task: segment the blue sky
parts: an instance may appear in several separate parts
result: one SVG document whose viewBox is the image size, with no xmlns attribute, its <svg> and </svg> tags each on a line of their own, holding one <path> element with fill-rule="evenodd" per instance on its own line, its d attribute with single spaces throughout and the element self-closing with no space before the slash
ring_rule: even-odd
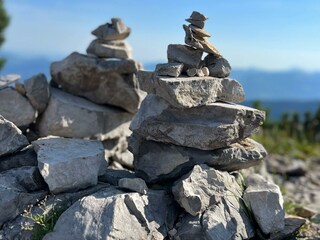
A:
<svg viewBox="0 0 320 240">
<path fill-rule="evenodd" d="M 26 57 L 43 57 L 53 60 L 59 60 L 74 51 L 85 53 L 87 46 L 94 37 L 89 33 L 99 25 L 108 21 L 113 17 L 121 17 L 128 26 L 132 28 L 132 33 L 127 41 L 133 48 L 134 58 L 145 63 L 150 62 L 165 62 L 167 45 L 171 43 L 184 43 L 184 33 L 182 26 L 193 10 L 201 11 L 210 18 L 206 23 L 206 30 L 212 34 L 210 40 L 230 62 L 234 68 L 257 68 L 267 70 L 283 70 L 297 68 L 308 71 L 320 71 L 320 1 L 310 0 L 246 0 L 242 1 L 236 0 L 223 1 L 213 0 L 163 0 L 159 1 L 143 0 L 31 0 L 24 1 L 13 0 L 5 0 L 5 6 L 11 17 L 11 23 L 6 32 L 6 41 L 1 50 Z"/>
</svg>

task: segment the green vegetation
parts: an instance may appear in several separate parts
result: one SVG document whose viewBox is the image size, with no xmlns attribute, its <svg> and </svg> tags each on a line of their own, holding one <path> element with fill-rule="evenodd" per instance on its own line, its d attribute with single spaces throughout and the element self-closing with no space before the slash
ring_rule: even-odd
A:
<svg viewBox="0 0 320 240">
<path fill-rule="evenodd" d="M 9 17 L 6 12 L 4 8 L 4 1 L 2 0 L 0 0 L 0 46 L 2 45 L 5 39 L 4 36 L 4 31 L 7 26 L 8 26 L 9 22 Z M 5 59 L 1 58 L 0 59 L 0 70 L 1 70 L 5 62 Z"/>
<path fill-rule="evenodd" d="M 261 132 L 254 135 L 253 138 L 265 146 L 268 152 L 277 154 L 286 155 L 290 157 L 303 159 L 307 159 L 315 157 L 320 157 L 320 105 L 318 111 L 313 115 L 307 111 L 302 120 L 297 113 L 292 114 L 284 113 L 280 121 L 272 121 L 267 118 Z M 255 102 L 254 107 L 263 110 L 267 112 L 267 117 L 270 110 L 268 109 L 264 109 L 259 102 Z"/>
</svg>

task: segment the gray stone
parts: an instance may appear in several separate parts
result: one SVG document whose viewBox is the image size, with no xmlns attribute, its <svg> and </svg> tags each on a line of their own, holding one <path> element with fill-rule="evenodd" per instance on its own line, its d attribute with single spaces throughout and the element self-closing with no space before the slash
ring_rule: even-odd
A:
<svg viewBox="0 0 320 240">
<path fill-rule="evenodd" d="M 62 214 L 55 226 L 53 231 L 45 236 L 43 240 L 53 240 L 57 239 L 61 240 L 74 239 L 80 240 L 89 239 L 148 239 L 161 240 L 166 238 L 167 234 L 167 229 L 171 229 L 175 218 L 172 198 L 163 191 L 158 191 L 150 190 L 147 195 L 141 195 L 137 193 L 126 193 L 116 190 L 106 189 L 86 197 L 72 205 L 67 211 Z"/>
<path fill-rule="evenodd" d="M 16 127 L 13 123 L 7 120 L 3 117 L 0 114 L 0 156 L 6 155 L 17 151 L 28 145 L 29 143 L 26 137 L 22 134 L 21 130 Z"/>
<path fill-rule="evenodd" d="M 203 52 L 201 51 L 188 46 L 177 44 L 169 44 L 168 47 L 167 52 L 167 56 L 169 63 L 183 63 L 184 65 L 183 71 L 185 71 L 190 68 L 198 68 L 200 64 Z"/>
<path fill-rule="evenodd" d="M 206 165 L 195 165 L 193 170 L 175 182 L 172 188 L 172 191 L 176 201 L 185 209 L 185 211 L 194 216 L 198 215 L 204 212 L 207 208 L 220 202 L 222 198 L 227 196 L 229 194 L 235 195 L 239 198 L 242 194 L 242 189 L 238 184 L 233 176 L 226 172 L 221 172 L 212 168 L 210 168 Z"/>
<path fill-rule="evenodd" d="M 126 168 L 131 169 L 133 169 L 133 161 L 134 157 L 133 157 L 132 153 L 127 150 L 123 151 L 125 152 L 116 152 L 112 158 L 114 162 L 115 161 L 119 163 Z"/>
<path fill-rule="evenodd" d="M 209 76 L 210 74 L 210 72 L 208 68 L 206 67 L 204 67 L 201 69 L 204 75 L 205 76 Z"/>
<path fill-rule="evenodd" d="M 26 91 L 26 95 L 29 100 L 31 104 L 38 112 L 38 113 L 42 113 L 45 109 L 48 103 L 50 96 L 50 88 L 47 80 L 45 75 L 43 74 L 38 74 L 24 81 L 24 86 Z"/>
<path fill-rule="evenodd" d="M 197 69 L 195 68 L 191 68 L 187 70 L 187 74 L 189 77 L 193 77 L 196 76 L 197 72 Z"/>
<path fill-rule="evenodd" d="M 150 93 L 143 102 L 139 111 L 131 122 L 130 129 L 148 140 L 167 143 L 171 143 L 176 145 L 196 148 L 204 150 L 211 150 L 227 146 L 245 138 L 256 132 L 263 121 L 265 117 L 264 112 L 251 108 L 239 105 L 223 103 L 219 102 L 210 104 L 203 106 L 186 109 L 180 109 L 172 107 L 163 99 Z"/>
<path fill-rule="evenodd" d="M 13 154 L 8 155 L 1 157 L 0 158 L 0 172 L 1 172 L 15 168 L 26 166 L 37 166 L 37 157 L 32 145 L 29 145 L 21 150 L 16 152 Z"/>
<path fill-rule="evenodd" d="M 198 38 L 211 37 L 211 36 L 205 29 L 201 28 L 198 27 L 191 24 L 187 27 L 191 28 L 191 29 L 193 32 Z"/>
<path fill-rule="evenodd" d="M 98 28 L 92 31 L 93 36 L 94 35 L 100 39 L 111 41 L 116 40 L 122 40 L 128 37 L 131 31 L 131 29 L 125 25 L 123 21 L 119 18 L 111 18 L 111 23 L 107 23 L 98 27 Z"/>
<path fill-rule="evenodd" d="M 119 180 L 123 178 L 136 178 L 135 173 L 128 170 L 126 170 L 112 169 L 108 168 L 103 175 L 99 176 L 99 181 L 111 184 L 115 186 L 118 186 Z"/>
<path fill-rule="evenodd" d="M 178 240 L 196 240 L 194 239 L 201 240 L 207 240 L 207 238 L 204 231 L 203 230 L 201 221 L 202 215 L 193 216 L 186 213 L 176 225 L 178 231 L 174 234 L 173 239 Z"/>
<path fill-rule="evenodd" d="M 62 89 L 72 94 L 84 97 L 98 104 L 107 104 L 120 107 L 132 113 L 136 112 L 142 99 L 145 97 L 144 93 L 139 89 L 138 82 L 134 73 L 138 72 L 139 66 L 134 60 L 128 59 L 124 59 L 120 60 L 116 59 L 105 59 L 88 56 L 77 53 L 73 53 L 60 62 L 55 62 L 51 64 L 51 73 L 53 81 L 57 84 L 61 86 Z"/>
<path fill-rule="evenodd" d="M 24 85 L 24 84 L 17 82 L 15 83 L 15 87 L 14 87 L 16 91 L 22 95 L 23 96 L 27 95 L 26 94 L 26 91 Z"/>
<path fill-rule="evenodd" d="M 293 159 L 287 156 L 281 155 L 272 155 L 266 159 L 266 165 L 268 172 L 275 174 L 279 174 L 289 176 L 302 176 L 306 175 L 307 171 L 307 166 L 305 161 L 297 159 Z"/>
<path fill-rule="evenodd" d="M 36 118 L 36 112 L 35 110 L 30 103 L 27 98 L 24 97 L 15 90 L 11 88 L 7 88 L 0 90 L 0 113 L 3 117 L 12 122 L 19 127 L 27 126 L 33 122 Z"/>
<path fill-rule="evenodd" d="M 146 182 L 151 183 L 163 182 L 175 180 L 192 169 L 195 164 L 206 164 L 218 170 L 229 171 L 233 171 L 251 167 L 260 164 L 267 153 L 266 152 L 262 145 L 250 139 L 245 139 L 239 143 L 235 143 L 225 148 L 213 150 L 214 151 L 206 151 L 193 148 L 182 147 L 171 144 L 166 144 L 152 141 L 148 141 L 135 134 L 134 133 L 130 139 L 130 149 L 134 155 L 134 168 L 137 176 L 143 178 Z"/>
<path fill-rule="evenodd" d="M 108 42 L 98 39 L 94 40 L 93 40 L 87 49 L 87 54 L 92 54 L 98 57 L 103 58 L 131 58 L 132 56 L 131 47 L 123 41 L 122 44 L 112 41 Z"/>
<path fill-rule="evenodd" d="M 49 187 L 50 191 L 54 194 L 67 191 L 71 192 L 91 186 L 96 185 L 98 178 L 98 173 L 100 166 L 104 161 L 104 149 L 102 143 L 98 141 L 77 139 L 71 139 L 55 137 L 48 137 L 32 142 L 37 153 L 38 161 L 38 166 L 43 177 Z"/>
<path fill-rule="evenodd" d="M 228 78 L 220 79 L 222 78 L 204 77 L 184 77 L 174 78 L 155 76 L 140 71 L 138 76 L 141 88 L 149 93 L 153 93 L 169 102 L 173 106 L 179 108 L 187 108 L 201 106 L 218 101 L 242 102 L 245 98 L 245 94 L 242 86 L 238 81 Z"/>
<path fill-rule="evenodd" d="M 2 89 L 8 87 L 9 85 L 14 83 L 19 80 L 21 76 L 17 74 L 8 74 L 10 75 L 0 76 L 0 89 Z"/>
<path fill-rule="evenodd" d="M 190 19 L 198 21 L 205 21 L 209 18 L 207 17 L 201 13 L 197 11 L 193 11 L 190 17 L 188 18 Z"/>
<path fill-rule="evenodd" d="M 144 180 L 140 178 L 121 178 L 118 183 L 119 187 L 127 189 L 132 191 L 137 192 L 141 194 L 147 194 L 148 188 Z"/>
<path fill-rule="evenodd" d="M 167 63 L 163 64 L 157 64 L 155 71 L 157 75 L 168 76 L 175 77 L 179 77 L 182 71 L 184 65 L 181 63 Z"/>
<path fill-rule="evenodd" d="M 12 169 L 5 172 L 0 173 L 0 214 L 0 229 L 5 222 L 12 220 L 20 214 L 28 205 L 36 203 L 40 199 L 46 195 L 46 191 L 40 191 L 44 187 L 44 183 L 42 179 L 38 169 L 35 167 L 21 167 L 23 168 Z"/>
<path fill-rule="evenodd" d="M 284 228 L 285 224 L 285 214 L 283 206 L 283 200 L 281 192 L 278 186 L 272 183 L 268 182 L 261 176 L 257 174 L 253 174 L 247 177 L 247 187 L 244 193 L 243 197 L 246 204 L 251 211 L 255 219 L 263 233 L 267 234 L 274 233 L 280 231 Z"/>
<path fill-rule="evenodd" d="M 132 117 L 132 114 L 126 112 L 112 107 L 103 106 L 92 103 L 83 98 L 77 97 L 59 90 L 51 88 L 51 97 L 46 110 L 38 121 L 36 127 L 41 137 L 42 136 L 54 135 L 57 136 L 79 138 L 94 138 L 101 140 L 118 137 L 127 132 L 127 127 Z"/>
<path fill-rule="evenodd" d="M 186 20 L 186 21 L 197 27 L 202 28 L 204 28 L 205 24 L 205 22 L 200 20 L 194 20 L 190 18 L 189 18 L 187 19 Z"/>
<path fill-rule="evenodd" d="M 217 57 L 214 55 L 209 54 L 209 55 L 206 56 L 204 60 L 206 66 L 209 70 L 210 74 L 210 76 L 214 77 L 223 78 L 228 77 L 231 71 L 231 67 L 229 63 L 225 58 L 221 57 Z"/>
</svg>

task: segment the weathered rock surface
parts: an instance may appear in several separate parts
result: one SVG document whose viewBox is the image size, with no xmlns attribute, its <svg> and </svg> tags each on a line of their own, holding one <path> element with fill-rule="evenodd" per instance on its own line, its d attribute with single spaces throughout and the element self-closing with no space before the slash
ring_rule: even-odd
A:
<svg viewBox="0 0 320 240">
<path fill-rule="evenodd" d="M 136 112 L 139 105 L 144 96 L 138 86 L 138 82 L 134 74 L 139 70 L 139 66 L 134 60 L 128 59 L 119 60 L 115 59 L 103 59 L 84 55 L 77 53 L 73 53 L 60 62 L 55 62 L 51 64 L 51 73 L 53 81 L 62 87 L 62 89 L 72 94 L 85 97 L 94 102 L 100 104 L 107 104 L 120 107 L 130 112 Z"/>
<path fill-rule="evenodd" d="M 108 168 L 103 175 L 99 176 L 99 181 L 111 184 L 115 186 L 118 186 L 119 182 L 120 179 L 125 178 L 136 178 L 135 173 L 128 170 L 126 170 L 112 169 Z"/>
<path fill-rule="evenodd" d="M 11 88 L 6 88 L 1 90 L 0 91 L 0 113 L 3 117 L 12 122 L 19 127 L 27 126 L 33 122 L 36 118 L 36 112 L 30 103 L 27 98 L 24 97 L 15 90 Z"/>
<path fill-rule="evenodd" d="M 175 77 L 179 77 L 182 71 L 184 65 L 181 63 L 167 63 L 163 64 L 157 64 L 155 71 L 157 75 L 168 76 Z"/>
<path fill-rule="evenodd" d="M 98 57 L 103 58 L 123 58 L 123 59 L 132 57 L 132 53 L 131 48 L 129 45 L 122 41 L 116 42 L 118 41 L 105 41 L 98 39 L 94 40 L 93 40 L 87 49 L 87 54 L 92 54 Z"/>
<path fill-rule="evenodd" d="M 231 67 L 229 63 L 226 59 L 222 57 L 218 57 L 218 58 L 214 55 L 210 55 L 210 54 L 205 57 L 204 61 L 209 70 L 209 75 L 213 77 L 222 78 L 228 77 L 231 71 Z"/>
<path fill-rule="evenodd" d="M 14 83 L 19 80 L 21 76 L 17 74 L 8 74 L 10 75 L 0 76 L 0 89 L 2 89 L 8 87 L 9 85 Z"/>
<path fill-rule="evenodd" d="M 203 106 L 185 109 L 179 109 L 171 106 L 163 99 L 150 93 L 143 102 L 139 111 L 135 116 L 130 126 L 130 129 L 148 140 L 152 140 L 166 143 L 170 143 L 181 146 L 190 147 L 206 150 L 211 150 L 224 147 L 243 139 L 249 136 L 256 131 L 262 123 L 265 117 L 264 112 L 251 108 L 234 104 L 230 104 L 219 102 L 214 103 Z"/>
<path fill-rule="evenodd" d="M 7 120 L 3 117 L 0 114 L 0 156 L 16 152 L 16 151 L 21 149 L 29 144 L 29 143 L 26 137 L 22 134 L 21 130 L 16 127 L 13 123 Z"/>
<path fill-rule="evenodd" d="M 71 139 L 55 137 L 48 137 L 32 142 L 37 153 L 38 162 L 38 166 L 43 177 L 49 187 L 51 193 L 56 193 L 70 191 L 74 191 L 91 186 L 96 185 L 98 180 L 98 173 L 101 165 L 104 161 L 104 149 L 102 143 L 98 141 L 75 139 Z"/>
<path fill-rule="evenodd" d="M 30 145 L 12 154 L 0 157 L 0 172 L 1 172 L 15 168 L 26 166 L 37 166 L 37 157 L 32 145 Z"/>
<path fill-rule="evenodd" d="M 134 155 L 134 168 L 137 175 L 149 183 L 153 183 L 167 181 L 177 179 L 192 169 L 194 165 L 201 164 L 206 164 L 218 170 L 229 171 L 239 170 L 260 164 L 262 160 L 267 154 L 262 145 L 250 139 L 245 139 L 239 143 L 235 143 L 225 148 L 208 151 L 178 146 L 170 144 L 166 144 L 152 141 L 148 141 L 134 134 L 131 137 L 129 142 L 130 148 Z"/>
<path fill-rule="evenodd" d="M 172 188 L 172 191 L 176 201 L 191 215 L 195 216 L 204 212 L 207 208 L 220 202 L 222 198 L 230 194 L 236 195 L 238 197 L 242 195 L 242 189 L 237 183 L 233 176 L 226 172 L 221 172 L 209 167 L 205 165 L 196 165 L 191 172 L 185 175 L 180 179 L 175 182 Z"/>
<path fill-rule="evenodd" d="M 173 106 L 179 108 L 186 108 L 202 106 L 219 101 L 241 102 L 245 100 L 245 94 L 242 85 L 237 81 L 232 79 L 226 78 L 200 77 L 184 77 L 174 78 L 155 76 L 150 74 L 144 73 L 140 71 L 138 77 L 141 88 L 149 93 L 152 93 L 163 98 Z"/>
<path fill-rule="evenodd" d="M 82 98 L 71 95 L 57 89 L 51 88 L 51 97 L 46 110 L 37 122 L 37 126 L 40 136 L 45 136 L 52 135 L 65 137 L 84 138 L 94 138 L 102 140 L 119 136 L 126 132 L 127 126 L 133 115 L 112 107 L 101 106 L 88 101 Z"/>
<path fill-rule="evenodd" d="M 93 36 L 94 35 L 100 39 L 109 41 L 118 40 L 122 40 L 128 37 L 131 31 L 131 29 L 125 25 L 123 21 L 119 18 L 111 18 L 111 23 L 107 23 L 100 26 L 96 29 L 92 31 Z"/>
<path fill-rule="evenodd" d="M 184 64 L 183 71 L 185 71 L 190 68 L 198 68 L 200 64 L 203 52 L 201 51 L 188 46 L 177 44 L 169 44 L 168 47 L 167 52 L 167 56 L 169 63 L 182 63 Z"/>
<path fill-rule="evenodd" d="M 29 204 L 33 204 L 46 195 L 46 191 L 39 191 L 44 188 L 44 183 L 39 171 L 36 167 L 23 167 L 14 169 L 13 169 L 0 173 L 0 214 L 0 229 L 5 222 L 12 220 L 22 212 Z"/>
<path fill-rule="evenodd" d="M 126 168 L 131 169 L 133 169 L 133 162 L 134 158 L 132 154 L 132 153 L 127 150 L 123 151 L 125 152 L 116 152 L 114 156 L 112 157 L 113 161 L 115 161 L 119 163 Z"/>
<path fill-rule="evenodd" d="M 148 188 L 144 180 L 140 178 L 121 178 L 118 183 L 119 187 L 123 188 L 140 193 L 141 194 L 146 194 L 148 190 Z"/>
<path fill-rule="evenodd" d="M 193 239 L 201 240 L 205 240 L 209 239 L 206 236 L 205 231 L 204 233 L 202 223 L 201 221 L 202 215 L 193 216 L 189 214 L 185 214 L 178 223 L 177 225 L 176 223 L 176 228 L 177 232 L 173 235 L 173 239 L 180 240 L 195 240 Z"/>
<path fill-rule="evenodd" d="M 43 74 L 38 74 L 24 81 L 24 86 L 26 93 L 26 95 L 29 100 L 31 104 L 38 112 L 38 113 L 42 113 L 45 109 L 49 100 L 50 96 L 50 88 L 47 80 L 45 75 Z"/>
<path fill-rule="evenodd" d="M 55 226 L 54 231 L 45 236 L 43 240 L 50 240 L 57 239 L 64 240 L 75 239 L 79 240 L 90 239 L 163 239 L 167 236 L 167 229 L 173 228 L 173 222 L 175 217 L 172 198 L 167 195 L 162 191 L 149 191 L 147 195 L 141 195 L 137 193 L 124 193 L 118 190 L 106 189 L 86 197 L 72 205 L 67 211 L 62 214 Z"/>
<path fill-rule="evenodd" d="M 268 182 L 261 176 L 257 174 L 253 174 L 247 177 L 247 187 L 244 193 L 243 197 L 246 204 L 250 209 L 255 219 L 263 233 L 266 234 L 274 233 L 280 231 L 284 228 L 285 224 L 285 214 L 283 206 L 283 200 L 282 195 L 278 186 L 272 183 Z"/>
</svg>

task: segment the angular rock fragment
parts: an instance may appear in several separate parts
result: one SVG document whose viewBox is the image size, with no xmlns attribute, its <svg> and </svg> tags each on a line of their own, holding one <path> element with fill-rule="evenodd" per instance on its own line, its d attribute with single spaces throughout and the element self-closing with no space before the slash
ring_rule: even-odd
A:
<svg viewBox="0 0 320 240">
<path fill-rule="evenodd" d="M 94 138 L 102 140 L 119 136 L 126 132 L 128 122 L 132 119 L 132 114 L 126 112 L 116 108 L 98 105 L 79 97 L 74 96 L 53 88 L 51 90 L 51 97 L 46 110 L 37 122 L 37 126 L 40 136 L 45 136 L 52 135 L 65 137 L 82 138 Z"/>
<path fill-rule="evenodd" d="M 2 89 L 8 87 L 9 85 L 14 83 L 19 80 L 21 76 L 17 74 L 8 74 L 10 75 L 0 76 L 0 89 Z"/>
<path fill-rule="evenodd" d="M 187 19 L 185 19 L 185 20 L 195 26 L 200 28 L 204 28 L 205 22 L 200 20 L 196 20 L 189 18 Z"/>
<path fill-rule="evenodd" d="M 193 216 L 189 214 L 185 214 L 179 222 L 178 221 L 177 232 L 173 235 L 174 239 L 181 240 L 191 240 L 195 239 L 200 240 L 207 240 L 206 234 L 203 230 L 201 219 L 201 215 Z"/>
<path fill-rule="evenodd" d="M 281 192 L 278 186 L 272 183 L 268 182 L 261 176 L 257 174 L 253 174 L 247 177 L 247 187 L 244 193 L 243 197 L 246 204 L 251 211 L 255 219 L 263 233 L 266 234 L 274 233 L 280 231 L 284 228 L 285 224 L 285 214 L 283 206 L 283 200 Z"/>
<path fill-rule="evenodd" d="M 285 219 L 285 224 L 284 229 L 279 231 L 279 232 L 274 233 L 267 237 L 267 239 L 274 240 L 279 240 L 286 239 L 295 238 L 295 236 L 299 230 L 306 221 L 306 219 L 294 216 L 287 216 Z M 264 239 L 264 236 L 261 236 L 262 239 Z"/>
<path fill-rule="evenodd" d="M 131 29 L 125 25 L 123 21 L 119 18 L 111 18 L 111 23 L 107 23 L 98 27 L 98 28 L 93 31 L 92 30 L 92 34 L 101 39 L 109 41 L 118 40 L 122 40 L 128 37 L 131 31 Z"/>
<path fill-rule="evenodd" d="M 267 153 L 262 145 L 250 139 L 246 139 L 238 143 L 232 144 L 228 147 L 211 151 L 206 151 L 197 149 L 178 146 L 170 144 L 166 144 L 152 141 L 148 141 L 135 134 L 130 139 L 130 149 L 134 155 L 134 168 L 137 176 L 142 178 L 149 183 L 166 182 L 177 179 L 192 169 L 194 165 L 201 164 L 206 164 L 218 170 L 229 171 L 233 171 L 251 167 L 260 164 Z"/>
<path fill-rule="evenodd" d="M 178 77 L 179 77 L 182 71 L 184 65 L 181 63 L 167 63 L 163 64 L 157 64 L 155 71 L 157 75 L 165 76 Z"/>
<path fill-rule="evenodd" d="M 222 78 L 228 77 L 231 71 L 231 67 L 229 63 L 225 58 L 221 57 L 217 57 L 214 55 L 212 55 L 210 54 L 206 56 L 204 60 L 205 64 L 209 70 L 209 75 L 213 77 Z"/>
<path fill-rule="evenodd" d="M 110 41 L 106 41 L 98 39 L 94 40 L 93 40 L 87 49 L 87 54 L 92 54 L 100 58 L 119 58 L 123 59 L 132 57 L 132 54 L 130 46 L 124 42 Z"/>
<path fill-rule="evenodd" d="M 29 100 L 31 104 L 38 112 L 38 113 L 42 113 L 45 109 L 49 100 L 50 96 L 50 88 L 47 80 L 45 75 L 43 74 L 38 74 L 34 76 L 26 80 L 25 79 L 24 86 L 26 93 L 26 95 Z"/>
<path fill-rule="evenodd" d="M 209 18 L 199 12 L 197 11 L 193 11 L 191 15 L 188 19 L 197 21 L 205 21 Z"/>
<path fill-rule="evenodd" d="M 139 111 L 135 116 L 130 126 L 130 129 L 148 140 L 167 143 L 171 143 L 176 145 L 196 148 L 204 150 L 211 150 L 227 146 L 233 143 L 243 139 L 249 136 L 256 131 L 262 123 L 265 117 L 264 112 L 251 108 L 234 104 L 230 104 L 217 102 L 203 106 L 185 109 L 180 109 L 172 107 L 164 100 L 150 93 L 143 102 Z"/>
<path fill-rule="evenodd" d="M 15 90 L 11 88 L 7 88 L 0 90 L 0 113 L 3 117 L 12 122 L 17 126 L 20 127 L 27 126 L 33 122 L 36 118 L 36 112 L 28 100 Z"/>
<path fill-rule="evenodd" d="M 3 117 L 0 114 L 0 156 L 3 156 L 12 153 L 16 152 L 16 151 L 21 149 L 29 144 L 29 143 L 26 137 L 22 134 L 21 130 L 16 127 L 13 123 L 7 120 Z"/>
<path fill-rule="evenodd" d="M 119 180 L 118 186 L 122 188 L 123 188 L 140 193 L 141 194 L 146 194 L 148 190 L 148 188 L 144 180 L 140 178 L 123 178 Z"/>
<path fill-rule="evenodd" d="M 198 38 L 211 37 L 211 35 L 206 31 L 202 28 L 197 27 L 191 24 L 188 26 Z"/>
<path fill-rule="evenodd" d="M 123 152 L 116 152 L 112 158 L 115 161 L 119 163 L 126 168 L 131 169 L 133 169 L 133 156 L 131 152 L 130 153 L 127 149 Z"/>
<path fill-rule="evenodd" d="M 97 183 L 100 166 L 104 161 L 104 149 L 102 143 L 98 141 L 75 139 L 71 139 L 55 137 L 48 137 L 32 142 L 37 153 L 38 159 L 38 164 L 41 174 L 48 185 L 51 192 L 55 194 L 60 192 L 64 192 L 68 191 L 71 192 L 91 186 L 97 185 Z"/>
<path fill-rule="evenodd" d="M 149 93 L 153 93 L 169 102 L 173 107 L 182 108 L 187 108 L 201 106 L 218 101 L 243 102 L 245 98 L 245 94 L 242 86 L 238 81 L 228 78 L 220 79 L 222 78 L 204 77 L 184 77 L 172 78 L 160 76 L 154 76 L 145 72 L 139 71 L 139 81 L 141 88 Z M 196 68 L 195 73 L 196 75 Z"/>
<path fill-rule="evenodd" d="M 108 168 L 103 175 L 99 176 L 99 181 L 111 184 L 115 186 L 118 186 L 119 180 L 123 178 L 136 178 L 135 173 L 128 170 L 124 170 L 112 169 Z"/>
</svg>

